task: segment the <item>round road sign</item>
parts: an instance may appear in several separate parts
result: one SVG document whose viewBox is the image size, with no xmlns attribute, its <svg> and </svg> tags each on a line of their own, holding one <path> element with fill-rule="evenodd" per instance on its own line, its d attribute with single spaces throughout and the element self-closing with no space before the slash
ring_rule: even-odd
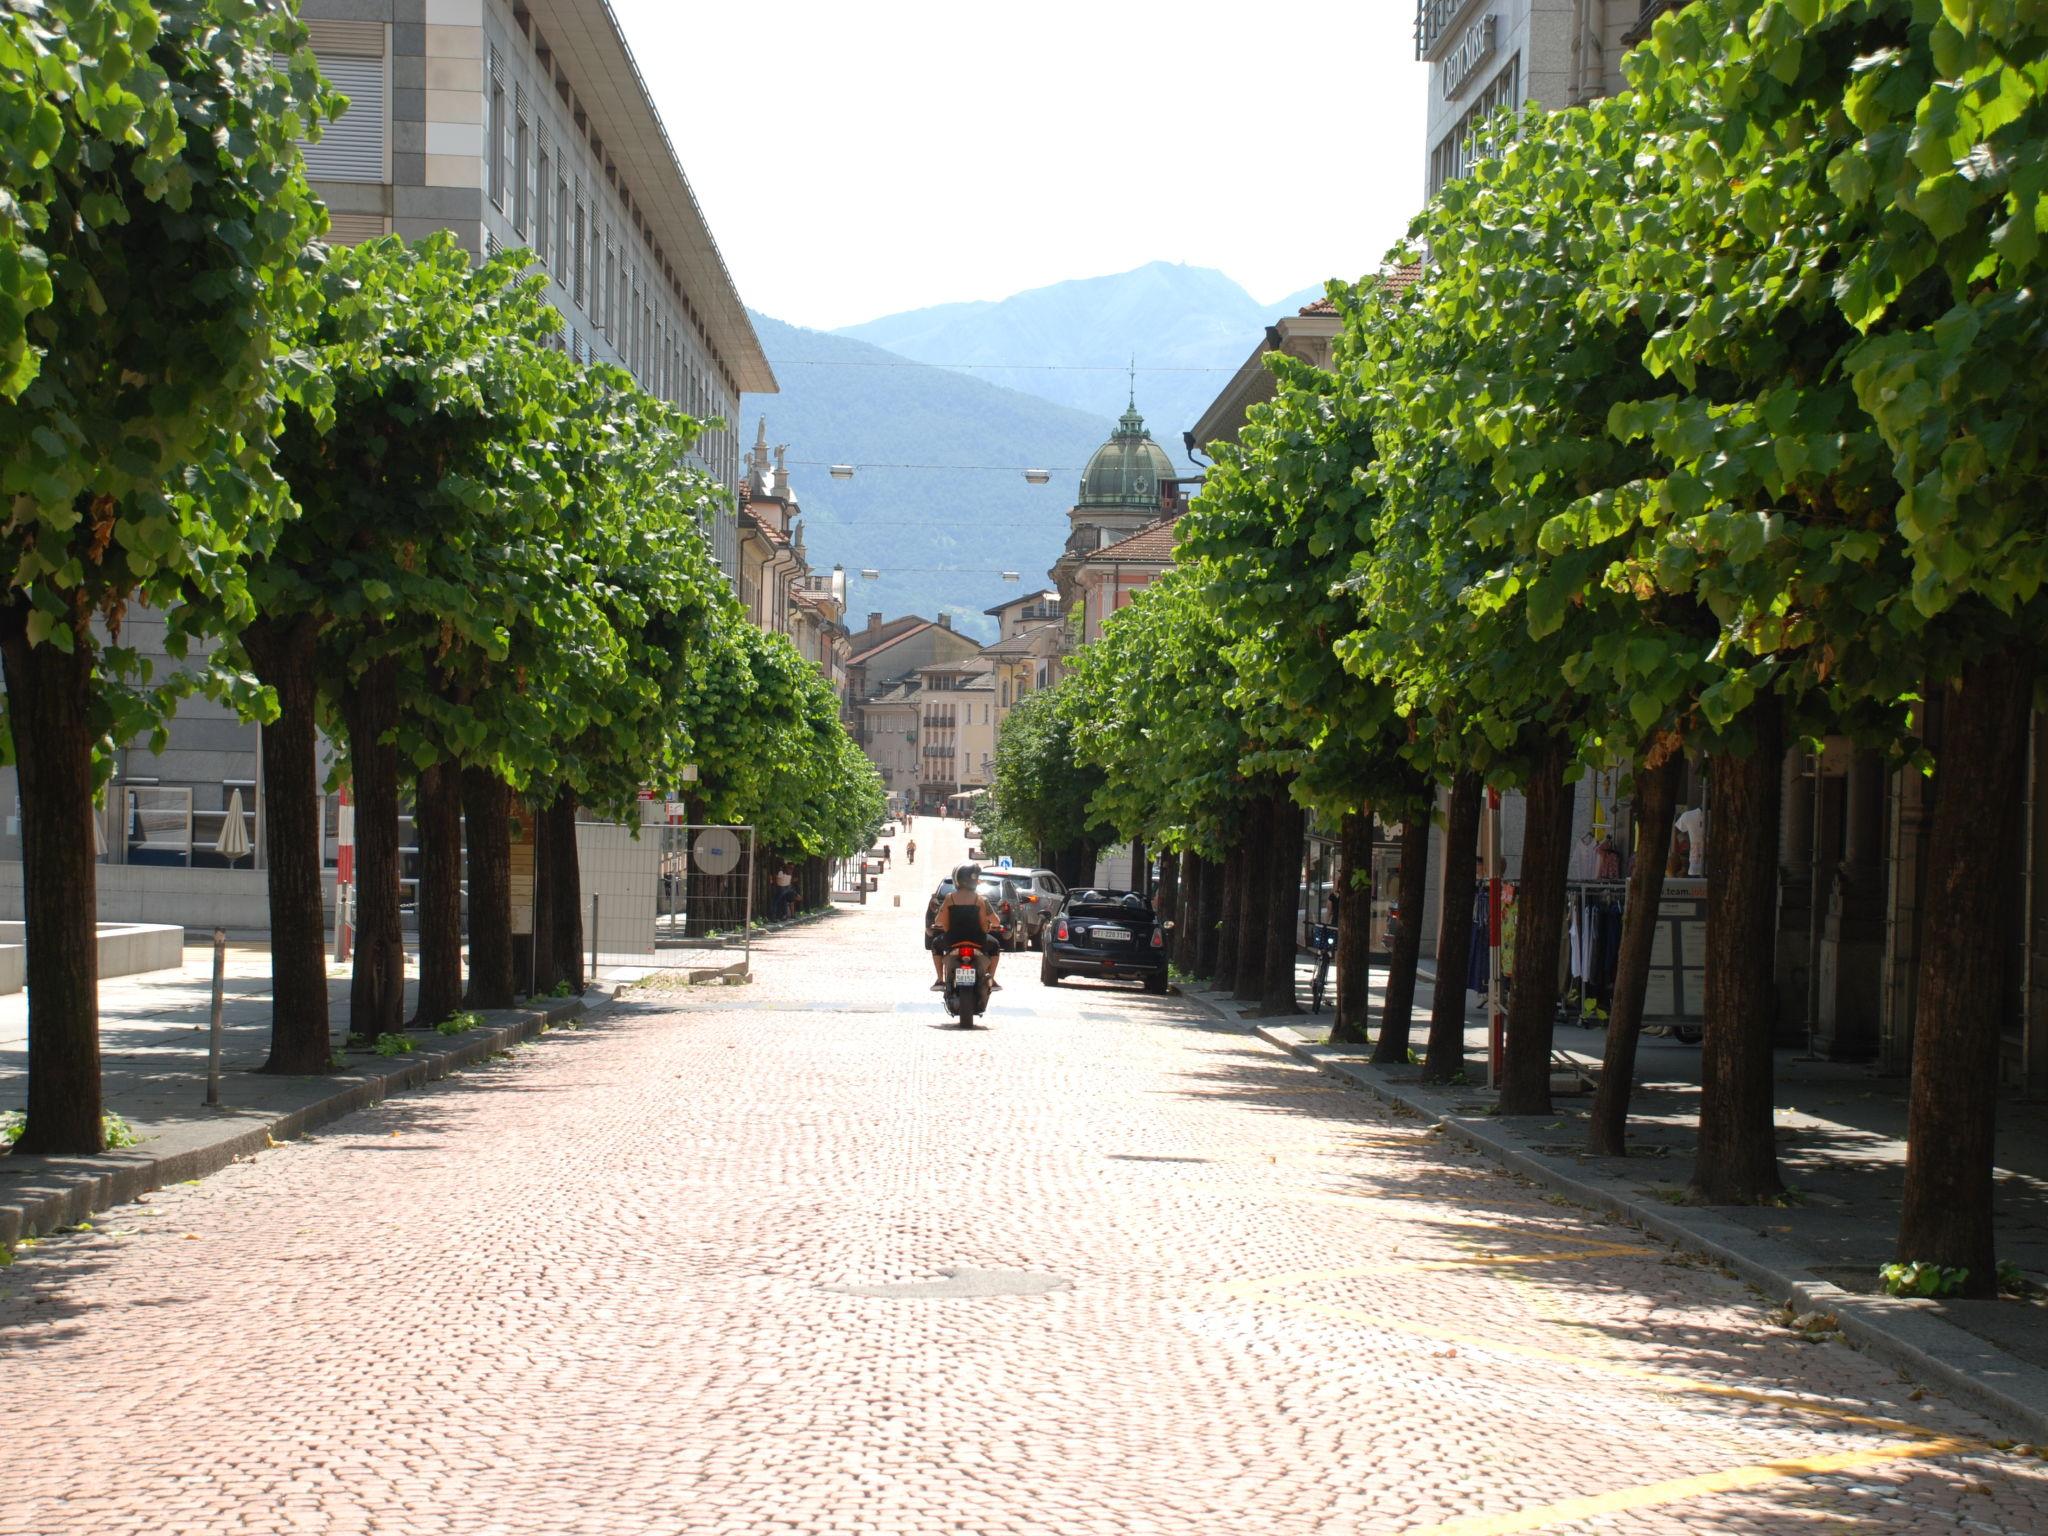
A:
<svg viewBox="0 0 2048 1536">
<path fill-rule="evenodd" d="M 713 828 L 700 832 L 693 843 L 692 856 L 696 867 L 704 873 L 716 876 L 730 874 L 738 867 L 741 859 L 741 842 L 737 835 L 729 830 Z"/>
</svg>

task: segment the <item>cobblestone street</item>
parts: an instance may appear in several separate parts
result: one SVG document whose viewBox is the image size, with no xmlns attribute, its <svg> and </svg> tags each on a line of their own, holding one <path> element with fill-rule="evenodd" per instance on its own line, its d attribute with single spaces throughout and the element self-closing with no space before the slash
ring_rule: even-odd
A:
<svg viewBox="0 0 2048 1536">
<path fill-rule="evenodd" d="M 1773 1327 L 1765 1301 L 1715 1271 L 1552 1200 L 1178 999 L 1083 983 L 1042 989 L 1033 955 L 1011 957 L 984 1032 L 947 1029 L 915 936 L 930 878 L 961 850 L 956 826 L 919 822 L 920 864 L 897 862 L 870 903 L 769 940 L 751 987 L 632 992 L 619 1006 L 503 1059 L 26 1250 L 0 1275 L 1 1533 L 393 1533 L 1108 1533 L 1913 1532 L 2048 1531 L 2048 1462 L 1991 1446 L 2001 1432 L 1849 1348 Z"/>
</svg>

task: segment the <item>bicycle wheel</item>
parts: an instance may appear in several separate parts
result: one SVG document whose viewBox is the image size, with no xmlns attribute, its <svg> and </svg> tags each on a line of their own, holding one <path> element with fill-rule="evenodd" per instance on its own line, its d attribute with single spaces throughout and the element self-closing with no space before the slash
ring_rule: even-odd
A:
<svg viewBox="0 0 2048 1536">
<path fill-rule="evenodd" d="M 1325 993 L 1327 979 L 1330 966 L 1330 957 L 1326 951 L 1319 958 L 1312 985 L 1312 1013 L 1320 1013 Z"/>
</svg>

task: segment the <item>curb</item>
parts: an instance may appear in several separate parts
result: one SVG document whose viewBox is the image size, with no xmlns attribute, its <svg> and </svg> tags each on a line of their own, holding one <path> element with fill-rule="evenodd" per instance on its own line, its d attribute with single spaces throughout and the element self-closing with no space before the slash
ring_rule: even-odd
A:
<svg viewBox="0 0 2048 1536">
<path fill-rule="evenodd" d="M 1608 1175 L 1581 1169 L 1520 1145 L 1496 1121 L 1456 1114 L 1424 1090 L 1410 1089 L 1368 1062 L 1300 1040 L 1287 1026 L 1262 1024 L 1236 1016 L 1203 993 L 1187 992 L 1182 996 L 1324 1073 L 1433 1123 L 1503 1166 L 1592 1210 L 1615 1218 L 1682 1250 L 1711 1259 L 1767 1295 L 1787 1302 L 1797 1311 L 1832 1312 L 1845 1336 L 1867 1352 L 1996 1421 L 2024 1431 L 2022 1438 L 2038 1444 L 2048 1441 L 2048 1370 L 2028 1364 L 1908 1300 L 1854 1294 L 1812 1273 L 1803 1252 L 1790 1244 L 1766 1238 L 1708 1210 L 1691 1211 L 1683 1221 Z"/>
<path fill-rule="evenodd" d="M 509 1023 L 483 1026 L 440 1050 L 416 1046 L 414 1054 L 390 1060 L 373 1056 L 335 1076 L 336 1090 L 310 1103 L 282 1112 L 225 1109 L 216 1127 L 222 1134 L 195 1147 L 157 1155 L 141 1149 L 114 1150 L 95 1158 L 20 1159 L 46 1165 L 49 1183 L 0 1198 L 0 1248 L 77 1223 L 98 1211 L 174 1183 L 203 1177 L 276 1143 L 297 1138 L 339 1118 L 488 1058 L 492 1053 L 537 1035 L 545 1027 L 588 1011 L 584 998 L 549 1000 L 545 1007 L 490 1011 L 500 1016 L 514 1015 Z"/>
</svg>

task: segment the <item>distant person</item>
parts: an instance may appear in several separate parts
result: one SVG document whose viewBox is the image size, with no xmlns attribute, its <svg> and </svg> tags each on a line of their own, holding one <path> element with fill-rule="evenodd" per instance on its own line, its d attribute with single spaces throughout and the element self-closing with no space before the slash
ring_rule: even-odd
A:
<svg viewBox="0 0 2048 1536">
<path fill-rule="evenodd" d="M 775 912 L 776 918 L 785 918 L 793 915 L 796 908 L 796 895 L 794 889 L 794 875 L 793 866 L 785 862 L 774 874 L 775 889 L 774 894 Z"/>
</svg>

